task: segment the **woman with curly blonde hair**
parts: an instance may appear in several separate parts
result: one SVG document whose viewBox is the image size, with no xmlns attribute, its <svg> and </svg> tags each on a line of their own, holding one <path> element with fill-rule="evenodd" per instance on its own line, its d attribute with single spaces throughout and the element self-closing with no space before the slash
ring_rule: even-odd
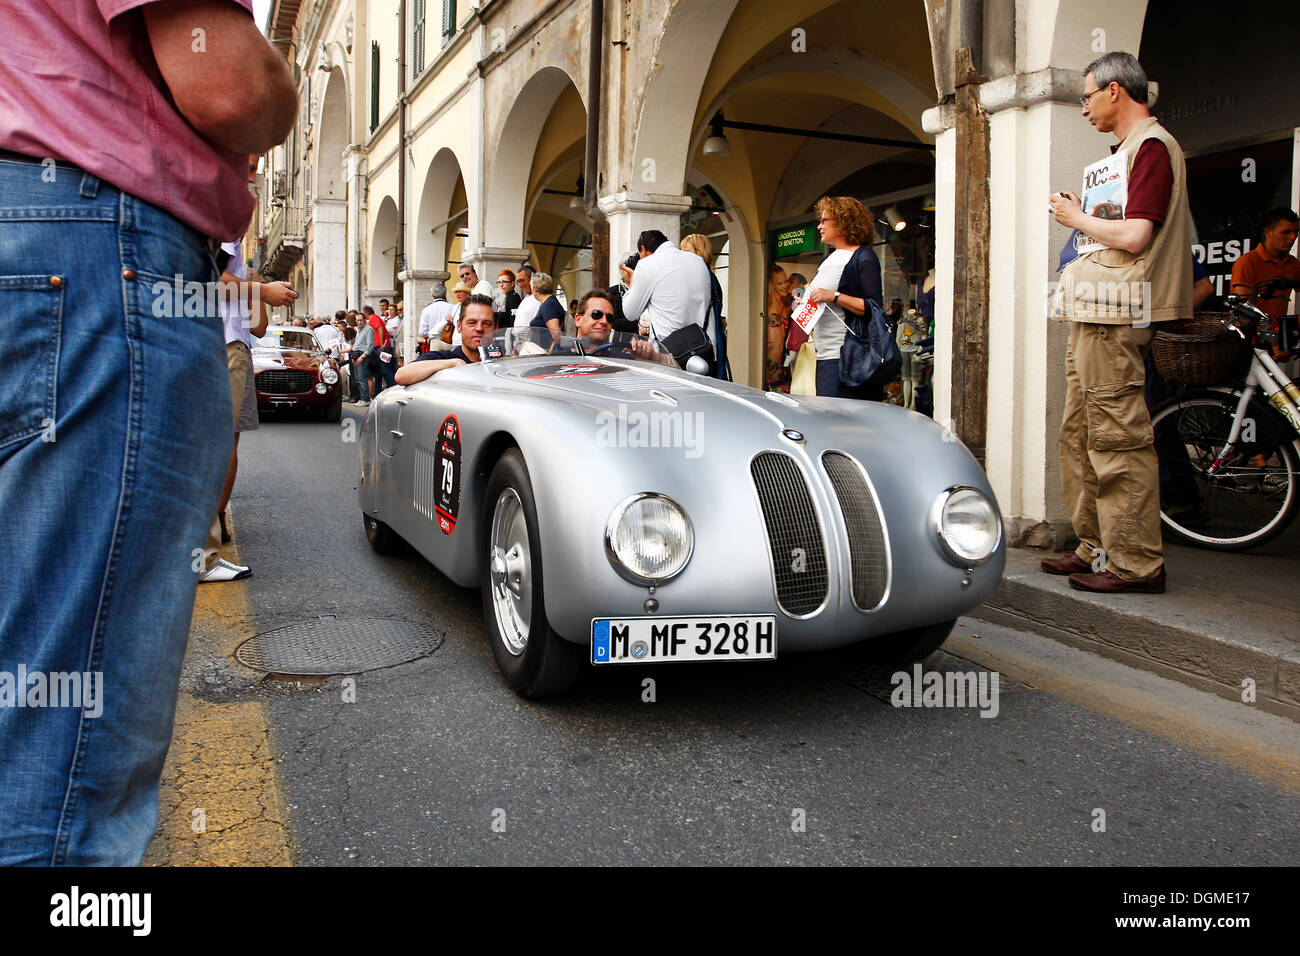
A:
<svg viewBox="0 0 1300 956">
<path fill-rule="evenodd" d="M 818 396 L 882 400 L 883 386 L 847 386 L 839 379 L 840 351 L 846 335 L 845 310 L 856 315 L 866 314 L 868 298 L 882 304 L 881 265 L 871 246 L 874 239 L 873 215 L 868 207 L 852 197 L 824 197 L 817 202 L 818 228 L 822 240 L 834 250 L 822 263 L 808 287 L 806 301 L 825 304 L 825 308 L 813 329 L 812 340 L 816 350 L 816 383 Z"/>
</svg>

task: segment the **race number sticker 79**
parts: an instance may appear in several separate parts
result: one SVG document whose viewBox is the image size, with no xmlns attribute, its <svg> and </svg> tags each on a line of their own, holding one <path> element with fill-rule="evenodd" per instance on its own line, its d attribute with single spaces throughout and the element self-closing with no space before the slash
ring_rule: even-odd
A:
<svg viewBox="0 0 1300 956">
<path fill-rule="evenodd" d="M 453 532 L 458 515 L 461 480 L 462 451 L 459 422 L 453 414 L 443 420 L 438 432 L 437 481 L 437 513 L 439 526 L 444 533 L 449 535 Z"/>
</svg>

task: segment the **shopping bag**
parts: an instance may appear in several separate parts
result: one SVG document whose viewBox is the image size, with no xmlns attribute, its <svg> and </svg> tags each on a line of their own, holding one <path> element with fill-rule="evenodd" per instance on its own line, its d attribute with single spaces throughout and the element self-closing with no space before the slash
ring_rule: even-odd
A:
<svg viewBox="0 0 1300 956">
<path fill-rule="evenodd" d="M 791 394 L 816 396 L 816 350 L 810 341 L 805 341 L 800 348 L 796 360 L 790 388 Z"/>
</svg>

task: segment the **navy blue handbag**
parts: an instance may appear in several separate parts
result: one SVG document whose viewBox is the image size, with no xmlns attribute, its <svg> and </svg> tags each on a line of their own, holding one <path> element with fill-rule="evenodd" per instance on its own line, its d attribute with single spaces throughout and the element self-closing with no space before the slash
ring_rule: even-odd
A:
<svg viewBox="0 0 1300 956">
<path fill-rule="evenodd" d="M 842 383 L 849 386 L 883 386 L 893 380 L 901 370 L 901 353 L 886 321 L 882 305 L 874 299 L 865 299 L 868 311 L 860 317 L 845 309 L 846 335 L 840 354 L 839 376 Z"/>
</svg>

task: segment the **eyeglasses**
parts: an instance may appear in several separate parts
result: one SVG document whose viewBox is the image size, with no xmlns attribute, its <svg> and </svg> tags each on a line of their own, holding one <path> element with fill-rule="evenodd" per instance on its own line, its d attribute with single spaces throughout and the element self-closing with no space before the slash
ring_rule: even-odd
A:
<svg viewBox="0 0 1300 956">
<path fill-rule="evenodd" d="M 612 314 L 603 311 L 599 309 L 592 309 L 587 314 L 591 319 L 596 320 L 604 318 L 613 318 Z"/>
<path fill-rule="evenodd" d="M 1089 108 L 1089 103 L 1091 96 L 1096 95 L 1097 93 L 1105 91 L 1109 87 L 1100 87 L 1080 97 L 1079 101 L 1082 108 Z"/>
</svg>

